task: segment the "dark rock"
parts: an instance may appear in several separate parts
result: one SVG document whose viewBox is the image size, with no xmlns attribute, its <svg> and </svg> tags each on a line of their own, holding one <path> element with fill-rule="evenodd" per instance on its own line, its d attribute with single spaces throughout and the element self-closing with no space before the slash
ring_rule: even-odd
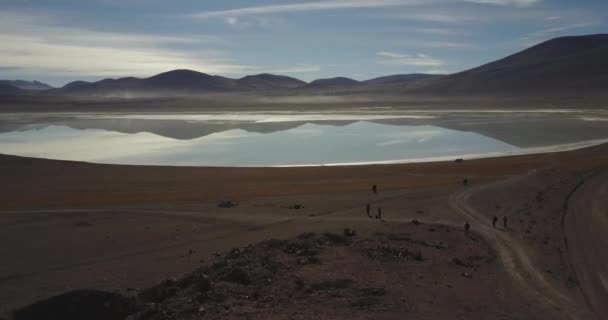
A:
<svg viewBox="0 0 608 320">
<path fill-rule="evenodd" d="M 195 276 L 193 283 L 194 284 L 193 286 L 195 290 L 199 292 L 204 293 L 210 290 L 211 288 L 211 282 L 209 278 L 206 274 L 202 273 L 196 273 Z"/>
<path fill-rule="evenodd" d="M 225 256 L 229 259 L 234 259 L 238 258 L 241 253 L 241 249 L 237 248 L 234 248 Z"/>
<path fill-rule="evenodd" d="M 351 240 L 347 237 L 337 234 L 329 233 L 325 233 L 324 236 L 325 239 L 330 242 L 334 244 L 342 245 L 346 245 L 351 243 Z"/>
<path fill-rule="evenodd" d="M 299 289 L 303 289 L 305 286 L 304 282 L 300 279 L 296 279 L 295 282 L 297 288 Z"/>
<path fill-rule="evenodd" d="M 226 281 L 240 284 L 245 285 L 249 285 L 252 281 L 252 280 L 249 274 L 244 270 L 240 268 L 233 268 L 222 280 Z"/>
<path fill-rule="evenodd" d="M 351 307 L 359 309 L 367 309 L 371 307 L 375 306 L 381 303 L 381 300 L 375 297 L 362 297 L 355 299 L 350 305 Z"/>
<path fill-rule="evenodd" d="M 280 248 L 285 245 L 285 243 L 288 241 L 276 239 L 272 238 L 274 239 L 270 239 L 263 242 L 263 245 L 270 249 L 276 249 Z"/>
<path fill-rule="evenodd" d="M 365 296 L 383 296 L 387 294 L 387 290 L 383 288 L 362 288 L 358 290 L 360 295 Z"/>
<path fill-rule="evenodd" d="M 350 287 L 354 283 L 353 280 L 349 279 L 337 279 L 335 280 L 329 280 L 313 284 L 310 287 L 310 291 L 319 291 L 328 292 L 336 290 L 344 289 Z"/>
<path fill-rule="evenodd" d="M 348 228 L 345 228 L 343 234 L 344 236 L 348 237 L 352 237 L 356 235 L 356 231 L 352 229 Z"/>
<path fill-rule="evenodd" d="M 313 256 L 319 253 L 313 249 L 314 243 L 309 240 L 304 240 L 299 239 L 293 240 L 288 242 L 286 246 L 284 251 L 290 255 L 305 256 Z"/>
<path fill-rule="evenodd" d="M 152 302 L 157 303 L 162 301 L 168 298 L 173 296 L 178 291 L 178 287 L 166 283 L 162 283 L 155 287 L 145 289 L 140 292 L 138 296 L 139 300 L 146 302 Z"/>
<path fill-rule="evenodd" d="M 20 309 L 14 313 L 14 320 L 79 320 L 83 319 L 98 320 L 123 320 L 129 315 L 137 312 L 138 308 L 134 299 L 124 297 L 118 294 L 94 290 L 76 290 L 38 302 Z"/>
<path fill-rule="evenodd" d="M 297 260 L 298 264 L 304 265 L 311 264 L 316 264 L 320 263 L 320 259 L 316 256 L 312 256 L 308 257 L 304 257 Z"/>
<path fill-rule="evenodd" d="M 218 204 L 218 207 L 225 208 L 231 208 L 237 206 L 238 204 L 234 202 L 230 201 L 223 201 Z"/>
</svg>

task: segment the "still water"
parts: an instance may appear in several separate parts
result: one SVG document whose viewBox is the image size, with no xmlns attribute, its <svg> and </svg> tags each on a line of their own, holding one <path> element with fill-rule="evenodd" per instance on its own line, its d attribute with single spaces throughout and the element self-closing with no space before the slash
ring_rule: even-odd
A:
<svg viewBox="0 0 608 320">
<path fill-rule="evenodd" d="M 0 121 L 0 153 L 42 158 L 85 161 L 99 163 L 145 165 L 205 166 L 283 166 L 382 163 L 439 160 L 532 152 L 548 147 L 594 144 L 608 137 L 608 122 L 588 121 L 581 119 L 545 118 L 525 125 L 529 116 L 500 118 L 484 116 L 467 117 L 414 115 L 307 115 L 293 116 L 216 114 L 204 115 L 104 116 L 36 118 L 25 119 L 17 117 Z"/>
</svg>

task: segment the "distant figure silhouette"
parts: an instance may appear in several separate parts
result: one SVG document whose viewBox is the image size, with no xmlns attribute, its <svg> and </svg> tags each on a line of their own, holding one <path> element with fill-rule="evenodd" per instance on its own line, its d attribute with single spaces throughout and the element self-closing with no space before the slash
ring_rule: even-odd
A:
<svg viewBox="0 0 608 320">
<path fill-rule="evenodd" d="M 507 216 L 503 216 L 503 225 L 505 229 L 509 228 L 507 226 Z"/>
<path fill-rule="evenodd" d="M 498 220 L 497 216 L 494 216 L 493 219 L 493 227 L 496 228 L 496 224 Z"/>
<path fill-rule="evenodd" d="M 374 184 L 372 187 L 372 191 L 375 195 L 376 194 L 378 193 L 377 189 L 377 185 Z"/>
<path fill-rule="evenodd" d="M 466 221 L 464 226 L 465 232 L 466 233 L 468 234 L 470 229 L 470 225 L 468 221 Z"/>
<path fill-rule="evenodd" d="M 465 178 L 463 181 L 463 185 L 466 186 L 467 186 L 469 181 L 468 182 L 468 178 Z"/>
<path fill-rule="evenodd" d="M 368 218 L 372 218 L 371 213 L 370 213 L 371 211 L 371 207 L 369 203 L 366 206 L 366 211 Z"/>
<path fill-rule="evenodd" d="M 382 220 L 382 208 L 380 207 L 378 207 L 378 216 L 377 216 L 379 220 Z"/>
</svg>

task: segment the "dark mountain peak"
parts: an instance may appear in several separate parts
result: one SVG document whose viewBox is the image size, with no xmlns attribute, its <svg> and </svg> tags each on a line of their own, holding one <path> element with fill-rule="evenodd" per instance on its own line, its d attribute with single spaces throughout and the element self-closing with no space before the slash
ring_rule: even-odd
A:
<svg viewBox="0 0 608 320">
<path fill-rule="evenodd" d="M 194 80 L 199 79 L 206 79 L 211 78 L 214 76 L 196 71 L 185 69 L 179 69 L 165 72 L 153 76 L 144 80 L 153 80 L 164 79 L 174 81 Z"/>
<path fill-rule="evenodd" d="M 245 76 L 240 79 L 239 80 L 251 78 L 270 79 L 271 79 L 279 77 L 284 77 L 282 76 L 276 75 L 268 73 L 262 73 L 254 75 L 249 75 Z"/>
<path fill-rule="evenodd" d="M 73 89 L 87 86 L 92 84 L 91 82 L 83 81 L 77 80 L 79 81 L 74 81 L 67 84 L 62 87 L 62 88 L 67 89 Z"/>
<path fill-rule="evenodd" d="M 608 49 L 608 34 L 597 34 L 599 35 L 577 36 L 570 36 L 555 38 L 531 47 L 495 62 L 506 63 L 535 64 L 542 63 L 548 59 L 551 60 L 567 58 L 583 54 L 592 51 Z"/>
<path fill-rule="evenodd" d="M 544 42 L 531 48 L 549 46 L 575 46 L 580 48 L 583 47 L 589 48 L 590 47 L 603 47 L 608 46 L 608 34 L 591 34 L 593 35 L 572 36 L 568 36 L 558 37 Z"/>
<path fill-rule="evenodd" d="M 179 69 L 159 74 L 142 80 L 142 86 L 146 88 L 150 88 L 168 90 L 206 91 L 213 90 L 217 90 L 221 91 L 234 88 L 237 85 L 235 80 L 219 76 L 215 76 L 191 70 L 183 69 Z"/>
<path fill-rule="evenodd" d="M 20 89 L 25 90 L 45 90 L 52 89 L 53 87 L 47 84 L 43 83 L 39 81 L 35 81 L 15 80 L 1 80 L 5 83 Z"/>
<path fill-rule="evenodd" d="M 260 73 L 262 74 L 252 75 L 246 76 L 238 80 L 239 84 L 252 88 L 294 88 L 302 86 L 307 84 L 305 82 L 295 78 L 287 76 L 270 74 L 268 73 Z"/>
<path fill-rule="evenodd" d="M 23 90 L 11 84 L 10 81 L 2 80 L 0 80 L 0 94 L 5 95 L 22 94 Z"/>
<path fill-rule="evenodd" d="M 561 37 L 549 40 L 499 60 L 462 72 L 427 81 L 421 85 L 411 88 L 420 92 L 470 94 L 481 94 L 515 92 L 535 94 L 592 91 L 605 90 L 608 77 L 608 35 L 604 34 L 597 35 Z"/>
<path fill-rule="evenodd" d="M 344 77 L 332 77 L 334 78 L 318 79 L 313 81 L 309 83 L 309 86 L 352 86 L 361 84 L 362 83 L 356 80 Z"/>
</svg>

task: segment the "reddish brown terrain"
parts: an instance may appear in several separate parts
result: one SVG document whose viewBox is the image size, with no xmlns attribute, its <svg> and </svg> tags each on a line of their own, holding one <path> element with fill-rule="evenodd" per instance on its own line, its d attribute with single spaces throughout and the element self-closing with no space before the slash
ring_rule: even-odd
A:
<svg viewBox="0 0 608 320">
<path fill-rule="evenodd" d="M 131 314 L 130 319 L 280 319 L 403 319 L 601 319 L 607 307 L 605 253 L 608 145 L 568 152 L 456 162 L 348 167 L 274 168 L 183 168 L 116 166 L 31 159 L 8 156 L 0 157 L 0 257 L 0 312 L 6 315 L 27 305 L 73 290 L 96 289 L 121 295 L 76 292 L 22 309 L 15 319 L 33 319 L 42 309 L 47 320 L 67 310 L 78 312 L 73 296 L 83 301 L 93 296 L 89 310 L 112 309 L 115 320 Z M 370 203 L 373 216 L 381 206 L 383 221 L 366 216 L 365 204 Z M 357 231 L 353 237 L 341 236 L 345 227 Z M 469 235 L 462 229 L 466 220 L 472 225 Z M 374 183 L 380 188 L 377 196 L 369 190 Z M 496 229 L 492 225 L 493 215 L 499 218 Z M 503 216 L 507 216 L 508 228 L 503 227 Z"/>
</svg>

